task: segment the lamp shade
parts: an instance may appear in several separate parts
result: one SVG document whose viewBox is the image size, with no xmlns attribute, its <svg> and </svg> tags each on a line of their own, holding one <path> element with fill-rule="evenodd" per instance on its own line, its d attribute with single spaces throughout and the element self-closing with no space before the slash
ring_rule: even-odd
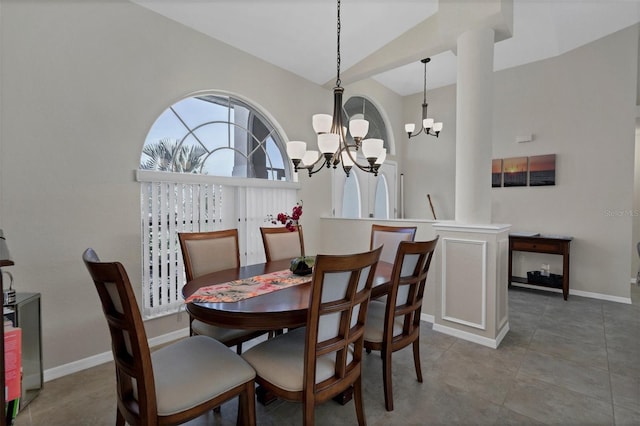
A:
<svg viewBox="0 0 640 426">
<path fill-rule="evenodd" d="M 325 114 L 316 114 L 312 116 L 312 125 L 314 130 L 317 134 L 326 133 L 330 132 L 333 118 L 331 115 Z"/>
<path fill-rule="evenodd" d="M 313 164 L 318 160 L 319 156 L 319 152 L 315 150 L 309 150 L 311 151 L 306 151 L 303 157 L 302 158 L 302 163 L 306 166 L 312 165 Z"/>
<path fill-rule="evenodd" d="M 433 126 L 433 130 L 437 132 L 439 132 L 441 131 L 443 127 L 443 123 L 441 122 L 436 122 Z"/>
<path fill-rule="evenodd" d="M 432 128 L 434 123 L 434 119 L 432 118 L 427 118 L 423 120 L 423 127 L 426 129 L 430 129 Z"/>
<path fill-rule="evenodd" d="M 409 133 L 413 133 L 413 132 L 415 129 L 415 124 L 413 123 L 408 123 L 406 124 L 405 125 L 405 132 Z"/>
<path fill-rule="evenodd" d="M 383 139 L 369 138 L 371 139 L 366 139 L 362 141 L 362 150 L 363 154 L 367 159 L 372 158 L 376 158 L 380 156 L 383 148 Z"/>
<path fill-rule="evenodd" d="M 304 157 L 306 150 L 306 143 L 301 141 L 289 141 L 287 144 L 287 153 L 289 157 L 293 160 L 300 160 Z"/>
<path fill-rule="evenodd" d="M 352 158 L 355 158 L 357 154 L 355 150 L 350 148 L 349 151 L 351 155 L 345 150 L 341 152 L 341 162 L 342 160 L 344 166 L 347 167 L 351 167 L 355 164 Z"/>
<path fill-rule="evenodd" d="M 339 144 L 339 135 L 332 133 L 322 133 L 318 135 L 318 147 L 320 151 L 324 154 L 329 153 L 334 153 L 338 150 Z"/>
<path fill-rule="evenodd" d="M 352 119 L 349 123 L 349 132 L 353 138 L 364 138 L 368 132 L 369 126 L 369 121 L 362 119 Z"/>
<path fill-rule="evenodd" d="M 386 148 L 383 148 L 381 153 L 377 158 L 375 162 L 375 164 L 382 165 L 386 158 L 386 152 L 387 152 Z"/>
</svg>

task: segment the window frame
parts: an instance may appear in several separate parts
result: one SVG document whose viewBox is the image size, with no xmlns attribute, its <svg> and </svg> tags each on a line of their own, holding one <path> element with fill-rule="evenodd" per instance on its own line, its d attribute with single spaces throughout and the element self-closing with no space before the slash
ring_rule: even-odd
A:
<svg viewBox="0 0 640 426">
<path fill-rule="evenodd" d="M 286 152 L 286 134 L 271 115 L 258 105 L 242 96 L 229 92 L 213 90 L 192 93 L 179 99 L 166 108 L 158 115 L 149 129 L 143 145 L 143 151 L 141 155 L 139 169 L 148 170 L 160 170 L 164 169 L 142 167 L 149 162 L 149 158 L 145 158 L 145 147 L 152 145 L 148 139 L 154 128 L 165 113 L 171 112 L 182 126 L 186 129 L 180 138 L 162 138 L 156 140 L 152 143 L 158 144 L 166 139 L 168 143 L 172 139 L 176 142 L 171 159 L 166 167 L 170 167 L 167 171 L 176 172 L 176 155 L 184 145 L 188 138 L 195 138 L 194 146 L 204 150 L 203 161 L 199 172 L 194 174 L 208 174 L 201 172 L 209 159 L 219 151 L 224 150 L 232 150 L 234 158 L 232 176 L 236 177 L 255 178 L 255 176 L 247 176 L 247 171 L 256 169 L 255 164 L 249 159 L 260 152 L 264 153 L 267 177 L 258 179 L 296 181 L 297 177 Z M 182 119 L 186 116 L 184 112 L 176 111 L 176 106 L 191 99 L 197 99 L 201 101 L 208 101 L 219 106 L 226 108 L 225 120 L 217 119 L 202 121 L 197 124 L 187 124 L 192 119 Z M 199 130 L 210 125 L 225 125 L 230 129 L 227 133 L 225 144 L 211 146 L 207 143 L 203 143 L 195 133 Z M 275 169 L 266 145 L 271 141 L 278 150 L 283 169 Z M 231 128 L 236 128 L 245 133 L 247 137 L 245 150 L 239 149 L 232 134 Z M 232 120 L 232 110 L 239 107 L 247 111 L 247 122 L 242 124 Z M 237 156 L 245 157 L 245 176 L 236 175 L 236 167 L 243 165 L 237 163 Z M 256 126 L 251 124 L 255 118 L 268 132 L 261 138 L 255 134 Z M 281 170 L 281 179 L 274 179 L 269 177 Z M 232 177 L 228 175 L 210 174 L 216 176 Z"/>
<path fill-rule="evenodd" d="M 268 158 L 267 145 L 272 140 L 281 155 L 284 171 L 282 180 L 272 179 L 273 169 L 266 168 L 266 178 L 239 176 L 223 176 L 200 173 L 159 171 L 142 168 L 144 155 L 141 150 L 139 167 L 135 172 L 136 180 L 140 183 L 141 211 L 142 293 L 141 308 L 144 320 L 177 313 L 185 305 L 180 291 L 185 282 L 184 265 L 177 238 L 177 232 L 197 232 L 233 228 L 238 229 L 242 265 L 265 261 L 259 227 L 270 223 L 269 215 L 279 211 L 286 211 L 299 200 L 300 185 L 286 150 L 286 135 L 271 115 L 258 105 L 237 94 L 219 91 L 203 91 L 193 93 L 179 99 L 163 110 L 148 131 L 142 151 L 158 119 L 180 102 L 187 99 L 213 96 L 241 106 L 249 124 L 256 117 L 267 131 L 264 138 L 259 141 L 247 127 L 247 158 L 261 149 Z M 185 132 L 172 155 L 172 168 L 175 156 L 187 137 L 202 126 L 218 120 L 190 126 L 183 122 Z M 230 131 L 226 140 L 227 145 L 235 143 Z M 225 123 L 229 126 L 239 126 L 229 118 Z M 237 165 L 237 157 L 234 153 L 233 171 Z M 207 157 L 215 153 L 216 148 L 207 153 Z M 227 118 L 232 115 L 227 108 Z"/>
</svg>

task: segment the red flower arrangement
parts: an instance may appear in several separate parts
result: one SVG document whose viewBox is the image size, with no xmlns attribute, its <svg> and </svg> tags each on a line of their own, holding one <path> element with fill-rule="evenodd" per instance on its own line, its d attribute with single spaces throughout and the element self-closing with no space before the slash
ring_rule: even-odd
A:
<svg viewBox="0 0 640 426">
<path fill-rule="evenodd" d="M 285 213 L 279 213 L 276 218 L 271 220 L 273 224 L 282 223 L 291 232 L 295 231 L 299 220 L 303 212 L 302 207 L 302 200 L 292 208 L 291 216 Z"/>
</svg>

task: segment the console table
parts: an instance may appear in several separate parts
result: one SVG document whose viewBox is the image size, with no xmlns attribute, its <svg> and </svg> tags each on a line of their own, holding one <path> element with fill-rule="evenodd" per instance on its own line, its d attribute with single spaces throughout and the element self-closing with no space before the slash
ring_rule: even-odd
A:
<svg viewBox="0 0 640 426">
<path fill-rule="evenodd" d="M 512 273 L 512 255 L 513 251 L 533 252 L 559 255 L 563 256 L 563 269 L 562 282 L 561 286 L 564 300 L 567 300 L 569 291 L 570 257 L 570 243 L 573 238 L 565 236 L 533 235 L 529 235 L 509 234 L 509 259 L 508 266 L 509 286 L 511 286 L 511 282 L 540 286 L 554 287 L 561 288 L 552 283 L 542 283 L 537 281 L 533 282 L 524 277 L 514 277 Z"/>
</svg>

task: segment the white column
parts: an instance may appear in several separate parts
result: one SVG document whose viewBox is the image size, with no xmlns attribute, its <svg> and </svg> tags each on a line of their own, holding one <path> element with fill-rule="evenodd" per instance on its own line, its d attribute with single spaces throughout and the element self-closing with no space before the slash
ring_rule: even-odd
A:
<svg viewBox="0 0 640 426">
<path fill-rule="evenodd" d="M 455 221 L 459 223 L 486 224 L 491 223 L 491 170 L 492 148 L 494 32 L 491 27 L 466 32 L 459 36 L 457 42 L 457 72 L 456 157 L 455 202 Z"/>
<path fill-rule="evenodd" d="M 509 225 L 491 224 L 491 177 L 493 106 L 493 73 L 494 29 L 473 29 L 460 35 L 457 41 L 458 75 L 457 83 L 455 221 L 451 223 L 436 223 L 433 228 L 440 237 L 440 248 L 436 262 L 440 281 L 436 289 L 436 305 L 433 329 L 448 334 L 494 348 L 498 347 L 509 329 L 507 279 L 508 239 Z"/>
</svg>

